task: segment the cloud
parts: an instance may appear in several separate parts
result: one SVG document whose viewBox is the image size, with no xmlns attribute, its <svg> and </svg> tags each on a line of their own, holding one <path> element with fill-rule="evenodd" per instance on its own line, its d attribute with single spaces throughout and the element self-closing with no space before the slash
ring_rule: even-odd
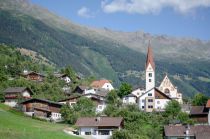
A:
<svg viewBox="0 0 210 139">
<path fill-rule="evenodd" d="M 129 13 L 146 14 L 150 13 L 155 14 L 159 13 L 162 9 L 168 7 L 172 8 L 176 11 L 182 14 L 186 14 L 194 11 L 198 8 L 203 7 L 210 7 L 210 0 L 110 0 L 104 0 L 101 2 L 101 6 L 104 12 L 107 13 L 124 12 Z"/>
<path fill-rule="evenodd" d="M 91 12 L 88 8 L 84 7 L 83 7 L 79 9 L 77 13 L 78 15 L 78 16 L 86 18 L 94 18 L 94 13 Z"/>
</svg>

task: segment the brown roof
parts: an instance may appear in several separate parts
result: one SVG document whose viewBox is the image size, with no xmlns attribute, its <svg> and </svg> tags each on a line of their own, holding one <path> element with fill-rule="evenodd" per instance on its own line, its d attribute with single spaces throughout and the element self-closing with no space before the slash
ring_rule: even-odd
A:
<svg viewBox="0 0 210 139">
<path fill-rule="evenodd" d="M 210 99 L 207 101 L 206 108 L 210 108 Z"/>
<path fill-rule="evenodd" d="M 198 136 L 196 135 L 200 136 L 200 134 L 202 134 L 206 132 L 210 132 L 210 126 L 208 125 L 198 125 L 192 126 L 192 125 L 188 127 L 187 126 L 179 125 L 167 125 L 169 126 L 164 126 L 164 130 L 165 136 L 186 136 L 186 131 L 188 128 L 189 132 L 189 136 Z M 204 138 L 199 138 L 202 139 Z"/>
<path fill-rule="evenodd" d="M 27 90 L 31 93 L 29 94 L 32 94 L 32 92 L 29 88 L 25 87 L 11 87 L 7 88 L 5 91 L 4 89 L 4 93 L 8 93 L 6 94 L 11 93 L 21 93 L 25 91 L 26 90 Z"/>
<path fill-rule="evenodd" d="M 210 132 L 209 131 L 207 132 L 201 132 L 196 134 L 196 139 L 209 139 L 210 137 Z"/>
<path fill-rule="evenodd" d="M 45 77 L 45 75 L 38 73 L 34 71 L 30 71 L 30 72 L 23 73 L 22 75 L 26 76 L 31 74 L 35 74 L 40 76 Z"/>
<path fill-rule="evenodd" d="M 21 104 L 25 104 L 35 102 L 44 102 L 50 104 L 56 105 L 60 107 L 62 106 L 62 104 L 57 102 L 52 101 L 44 99 L 33 98 L 22 102 L 21 103 Z"/>
<path fill-rule="evenodd" d="M 155 71 L 155 63 L 154 62 L 152 50 L 150 42 L 149 43 L 147 55 L 146 65 L 146 69 L 150 63 L 152 67 Z"/>
<path fill-rule="evenodd" d="M 99 88 L 104 87 L 102 86 L 106 83 L 110 83 L 110 81 L 104 79 L 102 80 L 93 81 L 90 86 L 93 87 Z"/>
<path fill-rule="evenodd" d="M 171 101 L 171 98 L 167 95 L 158 89 L 157 88 L 153 88 L 155 89 L 155 98 L 158 99 L 170 99 Z"/>
<path fill-rule="evenodd" d="M 192 106 L 190 110 L 190 115 L 196 115 L 205 114 L 203 115 L 208 114 L 207 109 L 206 110 L 205 106 Z"/>
<path fill-rule="evenodd" d="M 99 118 L 95 117 L 81 117 L 83 118 L 79 118 L 76 123 L 75 125 L 81 127 L 100 127 L 107 126 L 114 127 L 118 127 L 122 125 L 123 119 L 122 117 L 97 117 Z"/>
</svg>

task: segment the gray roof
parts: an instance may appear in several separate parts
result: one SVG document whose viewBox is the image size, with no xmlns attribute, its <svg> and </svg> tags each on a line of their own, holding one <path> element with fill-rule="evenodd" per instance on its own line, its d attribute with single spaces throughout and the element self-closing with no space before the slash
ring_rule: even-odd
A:
<svg viewBox="0 0 210 139">
<path fill-rule="evenodd" d="M 28 89 L 31 94 L 32 92 L 29 88 L 25 87 L 10 87 L 3 91 L 5 93 L 21 93 L 27 89 Z"/>
</svg>

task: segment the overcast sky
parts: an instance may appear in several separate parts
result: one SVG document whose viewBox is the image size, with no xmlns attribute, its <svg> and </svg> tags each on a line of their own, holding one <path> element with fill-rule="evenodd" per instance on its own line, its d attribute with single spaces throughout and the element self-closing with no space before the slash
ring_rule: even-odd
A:
<svg viewBox="0 0 210 139">
<path fill-rule="evenodd" d="M 96 27 L 104 27 L 109 28 L 114 30 L 127 31 L 142 31 L 154 34 L 155 35 L 166 35 L 182 37 L 189 37 L 198 38 L 204 40 L 210 40 L 210 0 L 31 0 L 32 2 L 41 6 L 47 9 L 76 23 L 89 26 Z"/>
</svg>

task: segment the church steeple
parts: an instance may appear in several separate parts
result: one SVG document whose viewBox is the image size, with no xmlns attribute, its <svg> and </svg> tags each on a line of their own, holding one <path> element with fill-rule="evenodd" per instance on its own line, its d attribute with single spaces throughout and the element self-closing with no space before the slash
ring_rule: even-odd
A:
<svg viewBox="0 0 210 139">
<path fill-rule="evenodd" d="M 154 62 L 152 50 L 150 41 L 149 40 L 148 50 L 146 64 L 145 71 L 146 69 L 146 91 L 150 90 L 155 87 L 155 64 Z"/>
<path fill-rule="evenodd" d="M 146 65 L 146 69 L 147 69 L 149 64 L 151 64 L 151 65 L 154 71 L 155 69 L 155 64 L 153 59 L 153 55 L 151 46 L 151 42 L 149 41 L 148 49 L 147 56 Z"/>
</svg>

